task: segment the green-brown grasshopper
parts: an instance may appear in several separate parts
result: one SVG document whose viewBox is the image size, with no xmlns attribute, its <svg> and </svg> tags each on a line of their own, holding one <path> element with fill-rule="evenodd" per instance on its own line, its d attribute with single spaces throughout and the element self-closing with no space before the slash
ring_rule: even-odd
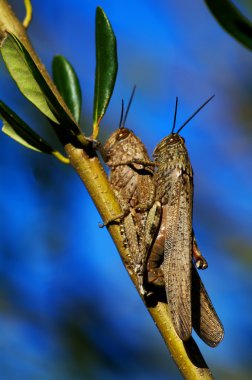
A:
<svg viewBox="0 0 252 380">
<path fill-rule="evenodd" d="M 156 185 L 156 198 L 162 205 L 162 219 L 158 235 L 154 244 L 148 261 L 149 281 L 162 286 L 162 280 L 165 285 L 167 300 L 175 329 L 180 338 L 185 341 L 191 336 L 192 326 L 203 340 L 210 346 L 216 346 L 223 338 L 224 330 L 207 293 L 193 264 L 193 256 L 197 267 L 204 269 L 207 265 L 198 248 L 194 235 L 192 227 L 193 183 L 193 173 L 184 139 L 178 134 L 182 129 L 211 99 L 210 98 L 174 133 L 176 119 L 177 101 L 172 132 L 159 143 L 152 154 L 157 165 L 157 169 L 154 176 Z"/>
</svg>

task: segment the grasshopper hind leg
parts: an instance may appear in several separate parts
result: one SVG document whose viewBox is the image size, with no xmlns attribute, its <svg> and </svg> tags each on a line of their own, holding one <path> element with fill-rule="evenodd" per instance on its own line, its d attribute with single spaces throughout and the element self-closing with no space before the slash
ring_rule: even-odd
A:
<svg viewBox="0 0 252 380">
<path fill-rule="evenodd" d="M 199 248 L 195 237 L 194 232 L 193 233 L 193 257 L 195 265 L 197 268 L 198 269 L 204 269 L 208 268 L 208 264 L 206 260 L 203 256 Z"/>
</svg>

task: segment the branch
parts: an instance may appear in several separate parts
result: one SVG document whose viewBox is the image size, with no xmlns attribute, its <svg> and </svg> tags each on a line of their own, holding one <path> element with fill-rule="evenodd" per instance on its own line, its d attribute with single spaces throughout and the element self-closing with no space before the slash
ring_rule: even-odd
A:
<svg viewBox="0 0 252 380">
<path fill-rule="evenodd" d="M 120 206 L 111 188 L 104 170 L 94 150 L 87 148 L 83 149 L 67 141 L 64 147 L 67 154 L 73 167 L 86 187 L 98 210 L 104 222 L 113 219 L 121 213 Z M 196 344 L 192 338 L 186 342 L 182 342 L 176 335 L 166 303 L 158 302 L 154 307 L 148 307 L 148 309 L 181 373 L 185 379 L 191 380 L 200 379 L 213 379 L 212 375 L 205 362 Z M 15 16 L 6 0 L 0 0 L 0 43 L 3 38 L 5 31 L 12 32 L 20 39 L 27 49 L 50 87 L 63 107 L 72 119 L 71 114 L 48 74 L 32 47 L 27 37 L 25 29 L 22 24 Z M 119 225 L 111 225 L 107 228 L 113 239 L 132 280 L 136 286 L 137 282 L 135 276 L 129 269 L 127 260 L 127 253 L 124 247 Z"/>
</svg>

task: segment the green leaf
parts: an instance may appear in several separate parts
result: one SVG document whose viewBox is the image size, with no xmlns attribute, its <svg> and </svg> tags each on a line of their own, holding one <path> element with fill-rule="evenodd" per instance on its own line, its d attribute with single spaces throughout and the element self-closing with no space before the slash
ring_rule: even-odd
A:
<svg viewBox="0 0 252 380">
<path fill-rule="evenodd" d="M 41 152 L 50 154 L 53 152 L 53 148 L 40 136 L 35 132 L 12 110 L 4 103 L 0 100 L 0 117 L 3 121 L 3 126 L 2 131 L 14 140 L 28 148 Z"/>
<path fill-rule="evenodd" d="M 52 67 L 53 71 L 53 79 L 55 84 L 68 107 L 72 114 L 75 120 L 79 123 L 81 111 L 81 103 L 82 101 L 81 90 L 78 78 L 72 66 L 67 59 L 62 56 L 54 56 Z"/>
<path fill-rule="evenodd" d="M 2 55 L 8 69 L 12 77 L 23 94 L 29 100 L 55 124 L 59 124 L 64 128 L 64 132 L 60 132 L 65 138 L 65 134 L 69 132 L 74 135 L 79 135 L 80 131 L 78 126 L 66 112 L 61 105 L 33 60 L 29 53 L 19 39 L 15 36 L 13 34 L 7 33 L 8 36 L 5 40 L 1 48 Z M 60 133 L 58 127 L 57 131 Z"/>
<path fill-rule="evenodd" d="M 93 117 L 93 137 L 96 138 L 98 134 L 100 121 L 104 115 L 113 92 L 118 68 L 116 39 L 110 23 L 102 8 L 97 7 L 96 12 L 96 62 L 95 87 Z"/>
<path fill-rule="evenodd" d="M 248 48 L 252 50 L 252 23 L 245 17 L 241 13 L 229 0 L 205 0 L 208 7 L 221 26 L 238 41 Z"/>
<path fill-rule="evenodd" d="M 4 102 L 0 101 L 0 117 L 3 121 L 3 126 L 2 131 L 7 135 L 19 143 L 27 148 L 40 152 L 53 155 L 60 161 L 67 164 L 69 163 L 69 159 L 61 154 L 61 153 L 53 149 L 50 144 L 28 126 L 16 113 L 7 106 Z"/>
<path fill-rule="evenodd" d="M 20 90 L 26 98 L 32 102 L 36 107 L 50 119 L 58 124 L 57 120 L 51 111 L 46 101 L 46 98 L 40 88 L 37 82 L 34 77 L 32 72 L 27 64 L 25 57 L 22 51 L 22 47 L 14 36 L 10 35 L 6 39 L 1 49 L 2 55 L 8 69 L 12 77 L 15 81 Z"/>
</svg>

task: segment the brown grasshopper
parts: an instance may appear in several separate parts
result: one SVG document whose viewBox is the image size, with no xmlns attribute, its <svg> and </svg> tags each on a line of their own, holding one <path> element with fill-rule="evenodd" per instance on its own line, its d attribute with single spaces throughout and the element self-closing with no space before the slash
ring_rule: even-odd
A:
<svg viewBox="0 0 252 380">
<path fill-rule="evenodd" d="M 144 285 L 144 275 L 146 271 L 147 256 L 157 230 L 160 220 L 161 206 L 159 202 L 155 202 L 155 187 L 153 178 L 154 172 L 154 164 L 150 160 L 145 147 L 138 137 L 131 131 L 124 127 L 128 112 L 131 104 L 135 89 L 134 87 L 124 118 L 123 117 L 123 106 L 119 127 L 108 139 L 101 152 L 104 160 L 111 170 L 109 180 L 122 209 L 123 213 L 116 218 L 121 220 L 121 228 L 129 253 L 130 265 L 137 276 L 139 289 L 142 295 L 147 294 Z"/>
<path fill-rule="evenodd" d="M 192 227 L 193 181 L 193 173 L 184 139 L 178 134 L 182 129 L 211 99 L 210 98 L 182 125 L 176 133 L 174 132 L 176 119 L 177 105 L 177 98 L 173 128 L 171 134 L 164 138 L 156 147 L 153 154 L 157 167 L 155 174 L 156 188 L 156 199 L 162 203 L 162 218 L 159 232 L 151 251 L 147 266 L 149 282 L 159 285 L 165 285 L 167 300 L 175 329 L 179 337 L 185 341 L 191 336 L 192 326 L 202 339 L 210 346 L 215 346 L 222 340 L 224 332 L 222 325 L 193 263 L 193 256 L 197 267 L 204 269 L 207 265 L 198 248 L 194 235 Z"/>
</svg>

